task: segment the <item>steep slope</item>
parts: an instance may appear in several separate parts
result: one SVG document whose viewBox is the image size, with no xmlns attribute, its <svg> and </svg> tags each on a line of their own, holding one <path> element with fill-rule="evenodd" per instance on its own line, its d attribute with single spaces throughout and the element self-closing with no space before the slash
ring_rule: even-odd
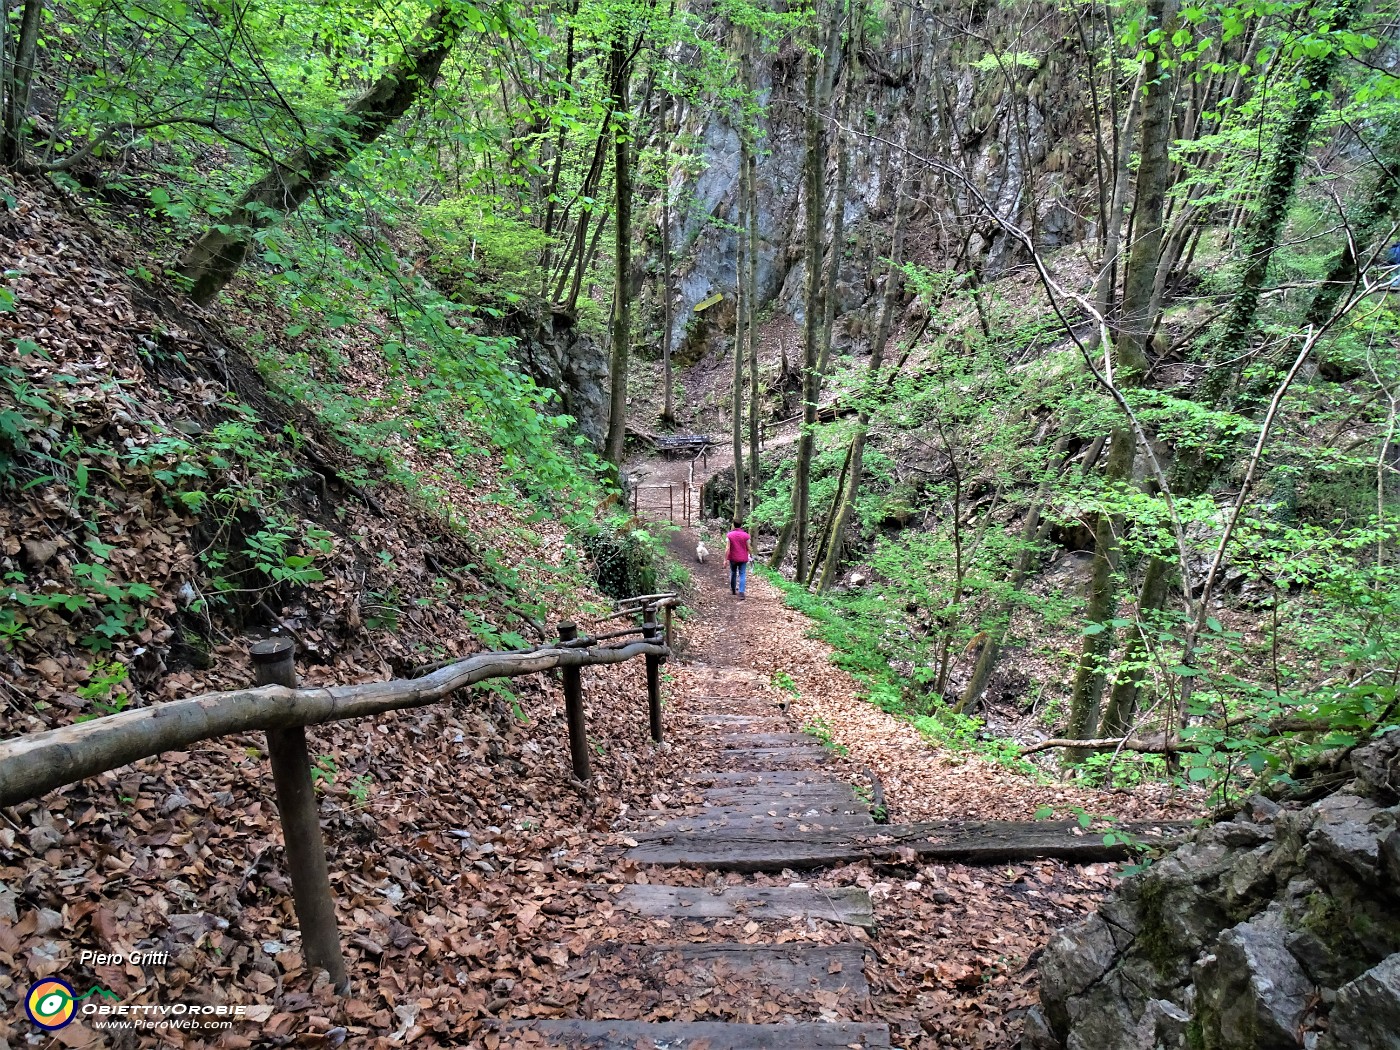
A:
<svg viewBox="0 0 1400 1050">
<path fill-rule="evenodd" d="M 144 246 L 33 184 L 15 186 L 0 213 L 0 240 L 10 247 L 0 317 L 3 351 L 0 435 L 3 665 L 0 731 L 7 737 L 139 705 L 250 683 L 249 645 L 273 632 L 295 638 L 306 685 L 381 679 L 445 657 L 527 644 L 565 617 L 582 621 L 606 608 L 569 536 L 586 519 L 521 490 L 518 471 L 557 472 L 565 460 L 499 463 L 466 418 L 453 431 L 431 431 L 381 357 L 373 333 L 348 328 L 338 372 L 321 363 L 319 392 L 341 397 L 300 401 L 265 380 L 230 331 L 270 323 L 266 316 L 200 314 L 129 275 L 144 268 Z M 331 1045 L 383 1045 L 388 1033 L 430 1032 L 448 1046 L 499 992 L 501 976 L 531 966 L 497 930 L 556 868 L 591 871 L 580 835 L 641 800 L 666 758 L 647 745 L 639 666 L 592 672 L 595 796 L 570 783 L 562 705 L 555 683 L 532 677 L 420 711 L 315 729 L 310 735 L 334 882 L 357 998 L 333 1019 L 327 989 L 301 967 L 263 739 L 223 738 L 116 770 L 9 810 L 0 837 L 0 1040 L 24 1040 L 32 1030 L 19 1004 L 31 982 L 50 975 L 108 989 L 128 1003 L 186 1001 L 252 1007 L 266 1042 L 313 1038 Z M 161 1045 L 251 1046 L 245 1032 L 163 1032 Z M 168 952 L 163 965 L 114 965 L 80 953 Z M 58 1034 L 66 1045 L 99 1045 L 77 1024 Z M 558 497 L 596 508 L 561 485 Z"/>
</svg>

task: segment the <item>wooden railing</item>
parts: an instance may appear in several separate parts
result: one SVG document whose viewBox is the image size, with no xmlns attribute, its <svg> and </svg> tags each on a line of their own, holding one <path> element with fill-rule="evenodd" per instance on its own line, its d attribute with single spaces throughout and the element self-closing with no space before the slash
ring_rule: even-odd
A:
<svg viewBox="0 0 1400 1050">
<path fill-rule="evenodd" d="M 250 649 L 256 676 L 255 688 L 220 692 L 123 711 L 81 723 L 0 741 L 0 806 L 13 805 L 120 766 L 215 737 L 255 731 L 265 731 L 305 960 L 309 966 L 326 968 L 338 990 L 348 988 L 348 976 L 340 944 L 304 727 L 425 706 L 441 701 L 455 691 L 488 679 L 523 676 L 559 668 L 563 676 L 572 770 L 581 782 L 591 777 L 580 669 L 645 657 L 651 739 L 661 743 L 660 664 L 670 655 L 671 613 L 678 598 L 666 593 L 625 599 L 610 619 L 638 617 L 638 625 L 582 637 L 573 623 L 560 623 L 558 643 L 532 650 L 481 653 L 431 671 L 421 677 L 325 688 L 298 688 L 293 641 L 280 637 L 258 642 Z M 664 611 L 664 628 L 656 619 Z"/>
</svg>

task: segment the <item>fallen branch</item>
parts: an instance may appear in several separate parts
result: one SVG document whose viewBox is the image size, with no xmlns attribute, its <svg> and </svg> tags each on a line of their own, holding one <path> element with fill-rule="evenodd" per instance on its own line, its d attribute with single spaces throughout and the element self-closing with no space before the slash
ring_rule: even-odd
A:
<svg viewBox="0 0 1400 1050">
<path fill-rule="evenodd" d="M 1173 753 L 1182 749 L 1180 740 L 1169 741 L 1163 739 L 1117 738 L 1103 738 L 1079 740 L 1068 738 L 1053 738 L 1023 747 L 1020 752 L 1021 756 L 1055 748 L 1074 748 L 1086 750 L 1120 750 L 1154 754 L 1162 754 Z"/>
<path fill-rule="evenodd" d="M 1152 754 L 1169 754 L 1192 748 L 1193 742 L 1159 735 L 1151 738 L 1120 737 L 1077 740 L 1069 738 L 1048 739 L 1021 748 L 1020 756 L 1055 748 L 1074 748 L 1088 750 L 1118 750 Z M 1263 735 L 1308 732 L 1327 732 L 1330 727 L 1321 719 L 1292 716 L 1277 718 L 1258 728 Z M 1215 723 L 1212 728 L 1240 729 L 1244 726 L 1238 722 L 1230 725 Z"/>
</svg>

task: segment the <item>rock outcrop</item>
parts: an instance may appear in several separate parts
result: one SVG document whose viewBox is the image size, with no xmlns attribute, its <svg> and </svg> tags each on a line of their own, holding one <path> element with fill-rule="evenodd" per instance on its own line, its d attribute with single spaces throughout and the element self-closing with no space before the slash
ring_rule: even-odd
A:
<svg viewBox="0 0 1400 1050">
<path fill-rule="evenodd" d="M 1281 805 L 1257 796 L 1235 818 L 1203 829 L 1171 855 L 1124 882 L 1094 915 L 1055 934 L 1040 963 L 1042 1008 L 1028 1016 L 1023 1050 L 1292 1050 L 1400 1050 L 1400 731 L 1394 731 L 1349 756 L 1350 779 L 1341 789 L 1309 805 Z"/>
<path fill-rule="evenodd" d="M 1094 101 L 1083 76 L 1075 19 L 1060 4 L 1034 2 L 910 9 L 891 19 L 877 47 L 866 47 L 858 55 L 837 49 L 833 101 L 851 86 L 850 178 L 842 204 L 845 228 L 835 310 L 837 352 L 864 352 L 880 300 L 896 200 L 902 191 L 934 202 L 917 208 L 906 233 L 908 258 L 926 266 L 971 268 L 987 279 L 1019 261 L 1019 246 L 985 215 L 981 199 L 1003 216 L 1034 230 L 1041 244 L 1050 248 L 1086 237 L 1094 210 Z M 672 182 L 673 344 L 686 362 L 713 350 L 724 356 L 733 333 L 732 313 L 701 317 L 692 308 L 719 292 L 731 303 L 736 283 L 740 140 L 729 111 L 708 102 L 679 102 L 680 129 L 695 138 L 702 163 Z M 803 170 L 806 149 L 803 48 L 793 44 L 758 63 L 756 89 L 764 110 L 759 120 L 757 289 L 759 300 L 801 323 L 805 280 Z M 660 261 L 651 242 L 643 313 L 660 325 Z M 834 145 L 826 158 L 824 237 L 830 237 L 837 160 Z M 950 32 L 951 24 L 965 25 L 966 33 Z"/>
</svg>

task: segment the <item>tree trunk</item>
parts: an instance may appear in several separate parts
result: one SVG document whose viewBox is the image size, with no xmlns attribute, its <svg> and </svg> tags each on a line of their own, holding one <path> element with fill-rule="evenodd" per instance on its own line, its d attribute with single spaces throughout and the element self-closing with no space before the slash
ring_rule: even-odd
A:
<svg viewBox="0 0 1400 1050">
<path fill-rule="evenodd" d="M 751 142 L 748 154 L 748 172 L 747 185 L 749 200 L 747 212 L 749 224 L 747 234 L 749 242 L 748 254 L 747 291 L 750 313 L 748 356 L 749 360 L 749 455 L 750 512 L 757 499 L 757 493 L 761 484 L 760 460 L 760 390 L 758 374 L 758 328 L 757 267 L 759 210 L 758 176 L 756 154 Z M 747 70 L 753 59 L 753 44 L 751 35 L 745 60 Z M 746 74 L 749 84 L 752 80 L 751 75 Z"/>
<path fill-rule="evenodd" d="M 837 488 L 820 536 L 811 568 L 805 582 L 810 588 L 819 568 L 824 564 L 824 559 L 832 539 L 835 524 L 844 503 L 843 497 L 847 478 L 853 455 L 857 448 L 857 441 L 853 439 L 846 452 L 839 475 Z"/>
<path fill-rule="evenodd" d="M 669 211 L 669 153 L 663 154 L 661 236 L 661 248 L 663 315 L 663 344 L 662 349 L 664 394 L 661 421 L 668 426 L 674 423 L 672 344 L 673 310 L 671 274 L 672 268 Z M 663 106 L 662 127 L 663 141 L 670 142 L 668 124 L 670 100 L 669 94 Z"/>
<path fill-rule="evenodd" d="M 736 316 L 733 348 L 731 404 L 731 444 L 734 474 L 734 516 L 736 521 L 743 517 L 747 502 L 745 489 L 743 415 L 745 396 L 745 379 L 746 333 L 748 302 L 744 280 L 746 270 L 747 188 L 747 164 L 749 143 L 742 101 L 739 108 L 741 151 L 736 196 L 737 220 L 735 224 L 736 248 Z"/>
<path fill-rule="evenodd" d="M 1114 334 L 1115 381 L 1119 388 L 1138 384 L 1147 367 L 1146 346 L 1152 330 L 1151 303 L 1162 246 L 1164 209 L 1170 174 L 1171 84 L 1160 58 L 1175 15 L 1175 0 L 1152 0 L 1148 7 L 1148 22 L 1163 28 L 1163 43 L 1144 68 L 1142 80 L 1149 92 L 1141 110 L 1140 158 L 1134 202 L 1134 239 L 1124 275 L 1121 317 Z M 1118 554 L 1119 516 L 1101 512 L 1095 525 L 1095 552 L 1086 612 L 1088 626 L 1071 692 L 1068 737 L 1089 738 L 1097 727 L 1107 660 L 1115 636 L 1108 624 L 1116 603 L 1115 573 Z M 1131 478 L 1136 452 L 1136 434 L 1124 424 L 1111 433 L 1104 483 L 1107 488 L 1120 487 Z M 1083 761 L 1083 752 L 1066 751 L 1066 762 Z"/>
<path fill-rule="evenodd" d="M 1328 90 L 1339 52 L 1336 47 L 1328 47 L 1325 52 L 1305 60 L 1297 85 L 1295 102 L 1275 141 L 1269 167 L 1256 196 L 1258 204 L 1252 221 L 1248 224 L 1242 244 L 1244 262 L 1215 353 L 1213 367 L 1203 386 L 1208 404 L 1222 396 L 1239 373 L 1239 360 L 1254 322 L 1267 269 L 1287 217 L 1299 169 L 1304 158 L 1317 117 L 1329 100 Z M 1361 5 L 1360 0 L 1340 0 L 1323 18 L 1334 32 L 1346 29 Z"/>
<path fill-rule="evenodd" d="M 806 281 L 804 315 L 804 359 L 802 385 L 803 408 L 788 524 L 781 533 L 770 564 L 780 567 L 790 541 L 796 543 L 796 579 L 805 579 L 808 563 L 807 538 L 808 527 L 810 471 L 814 448 L 818 398 L 820 393 L 818 364 L 821 306 L 821 235 L 824 218 L 824 139 L 820 113 L 821 96 L 818 85 L 823 55 L 819 47 L 820 24 L 813 26 L 812 48 L 806 60 L 806 153 L 804 169 L 806 235 L 805 242 Z"/>
<path fill-rule="evenodd" d="M 1357 253 L 1364 251 L 1383 231 L 1387 231 L 1400 203 L 1400 124 L 1385 129 L 1377 149 L 1378 169 L 1373 183 L 1351 223 L 1351 236 L 1310 304 L 1305 323 L 1307 327 L 1316 328 L 1327 322 L 1339 302 L 1358 277 L 1361 265 Z"/>
<path fill-rule="evenodd" d="M 0 161 L 9 166 L 20 167 L 23 161 L 23 126 L 26 119 L 33 75 L 36 66 L 39 31 L 42 23 L 43 0 L 26 0 L 21 18 L 19 35 L 15 43 L 13 63 L 6 52 L 0 52 L 0 59 L 8 68 L 0 77 L 0 87 L 3 91 L 4 107 L 0 122 Z M 0 18 L 7 18 L 8 12 L 0 8 Z"/>
<path fill-rule="evenodd" d="M 901 265 L 903 261 L 905 232 L 913 203 L 911 175 L 900 185 L 896 202 L 894 224 L 891 234 L 890 261 L 875 334 L 872 340 L 866 397 L 874 396 L 893 323 L 894 312 L 903 287 Z M 870 405 L 862 405 L 857 418 L 857 428 L 848 452 L 848 465 L 844 487 L 838 487 L 836 512 L 832 518 L 818 586 L 818 593 L 825 593 L 835 581 L 844 551 L 844 539 L 859 493 L 863 472 L 863 457 L 872 413 Z M 918 127 L 926 127 L 926 93 L 928 78 L 920 76 L 916 84 L 913 108 Z M 887 173 L 889 160 L 887 153 L 884 164 Z M 921 54 L 914 57 L 916 62 L 922 58 Z"/>
<path fill-rule="evenodd" d="M 429 18 L 421 35 L 369 90 L 346 110 L 336 128 L 274 166 L 244 193 L 224 226 L 208 230 L 186 253 L 178 265 L 179 272 L 191 282 L 191 298 L 206 306 L 240 269 L 256 233 L 296 210 L 302 202 L 372 143 L 404 114 L 423 90 L 430 86 L 461 32 L 462 21 L 454 4 L 438 7 Z"/>
<path fill-rule="evenodd" d="M 855 57 L 858 49 L 853 45 L 850 50 L 852 58 L 846 71 L 836 132 L 837 166 L 837 177 L 832 207 L 832 232 L 827 253 L 827 266 L 819 358 L 817 368 L 820 377 L 824 377 L 829 365 L 833 335 L 836 295 L 844 249 L 844 213 L 849 181 L 849 149 L 844 128 L 848 121 L 852 90 L 857 68 Z"/>
<path fill-rule="evenodd" d="M 605 455 L 606 460 L 620 469 L 624 457 L 627 410 L 626 404 L 631 336 L 631 250 L 632 246 L 631 209 L 632 205 L 631 146 L 626 126 L 621 122 L 629 110 L 630 61 L 623 33 L 620 28 L 613 38 L 610 55 L 610 75 L 613 107 L 617 121 L 614 131 L 615 205 L 615 278 L 610 361 L 610 410 Z"/>
<path fill-rule="evenodd" d="M 1147 652 L 1144 635 L 1149 628 L 1145 619 L 1165 602 L 1172 564 L 1164 559 L 1153 557 L 1149 561 L 1139 592 L 1138 605 L 1138 627 L 1128 638 L 1120 665 L 1120 671 L 1111 691 L 1098 732 L 1099 737 L 1119 736 L 1126 733 L 1136 714 L 1141 687 L 1147 670 L 1142 664 Z"/>
<path fill-rule="evenodd" d="M 1044 535 L 1042 515 L 1054 481 L 1067 464 L 1070 426 L 1066 424 L 1065 431 L 1058 440 L 1052 453 L 1054 467 L 1041 482 L 1022 528 L 1020 539 L 1021 549 L 1007 587 L 1013 594 L 1003 604 L 995 626 L 990 629 L 956 709 L 960 712 L 969 713 L 975 709 L 995 668 L 1007 627 L 1014 603 L 1014 593 L 1021 587 L 1035 560 L 1037 545 Z"/>
</svg>

